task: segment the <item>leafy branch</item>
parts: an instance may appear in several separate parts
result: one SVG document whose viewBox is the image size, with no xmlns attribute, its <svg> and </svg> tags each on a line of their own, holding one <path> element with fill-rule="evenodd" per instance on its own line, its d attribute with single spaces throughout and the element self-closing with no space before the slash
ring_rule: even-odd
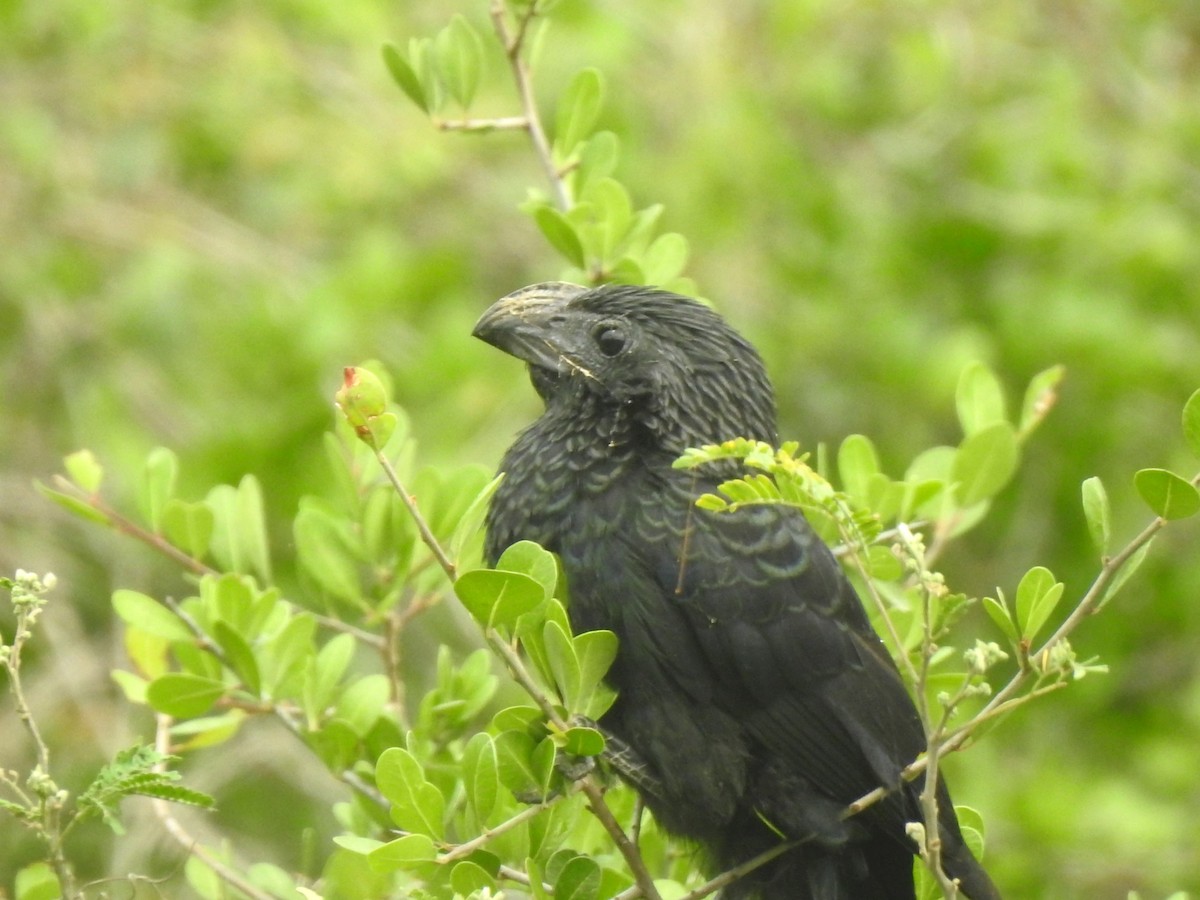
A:
<svg viewBox="0 0 1200 900">
<path fill-rule="evenodd" d="M 957 896 L 957 887 L 941 871 L 937 833 L 936 783 L 941 756 L 962 748 L 983 728 L 1022 705 L 1105 667 L 1091 660 L 1079 661 L 1068 640 L 1085 620 L 1100 611 L 1141 564 L 1155 536 L 1170 523 L 1200 513 L 1200 473 L 1189 478 L 1161 469 L 1143 469 L 1134 476 L 1134 487 L 1157 515 L 1126 544 L 1110 556 L 1111 518 L 1107 494 L 1098 478 L 1088 479 L 1083 486 L 1084 512 L 1102 558 L 1099 572 L 1052 634 L 1035 647 L 1034 640 L 1062 599 L 1063 587 L 1045 567 L 1033 567 L 1022 579 L 1013 605 L 1003 598 L 970 598 L 949 592 L 941 575 L 928 568 L 932 553 L 906 517 L 919 517 L 934 535 L 940 553 L 953 531 L 945 523 L 961 523 L 975 515 L 965 506 L 987 502 L 1006 482 L 1017 462 L 996 443 L 987 453 L 972 445 L 972 435 L 1002 435 L 992 416 L 1002 407 L 980 366 L 967 371 L 959 390 L 959 414 L 968 433 L 962 446 L 942 469 L 949 477 L 938 480 L 918 480 L 929 472 L 914 464 L 905 482 L 891 482 L 879 472 L 875 456 L 864 437 L 848 438 L 837 458 L 846 490 L 840 491 L 809 465 L 793 443 L 780 448 L 742 439 L 688 451 L 676 464 L 684 469 L 720 461 L 738 460 L 750 473 L 722 483 L 719 495 L 705 495 L 698 504 L 714 511 L 730 511 L 747 504 L 782 503 L 800 507 L 829 541 L 840 538 L 892 641 L 896 659 L 911 681 L 928 740 L 925 754 L 902 771 L 904 782 L 926 774 L 921 799 L 924 820 L 914 833 L 926 862 L 946 897 Z M 1018 665 L 1011 677 L 994 693 L 984 676 L 1008 656 L 996 642 L 980 641 L 962 653 L 963 670 L 939 676 L 939 683 L 955 683 L 954 689 L 937 692 L 938 711 L 929 703 L 934 666 L 946 660 L 949 649 L 940 645 L 949 623 L 967 608 L 981 603 L 1009 644 Z M 1184 437 L 1195 455 L 1200 458 L 1200 393 L 1195 392 L 1181 414 Z M 843 817 L 856 816 L 889 794 L 882 786 L 848 805 Z M 990 699 L 961 725 L 950 727 L 963 702 L 975 696 Z M 1027 436 L 1036 416 L 1050 407 L 1046 402 L 1027 403 L 1027 417 L 1013 435 Z M 902 594 L 917 602 L 887 603 L 898 577 Z M 1030 397 L 1044 391 L 1045 381 L 1041 375 L 1031 386 Z M 910 621 L 898 626 L 895 617 L 907 615 Z M 904 636 L 916 633 L 915 646 Z"/>
<path fill-rule="evenodd" d="M 592 283 L 612 281 L 658 285 L 684 293 L 695 293 L 695 284 L 682 276 L 689 253 L 687 241 L 677 232 L 657 232 L 663 208 L 657 204 L 636 210 L 627 188 L 613 176 L 619 160 L 619 139 L 610 131 L 596 130 L 605 98 L 604 76 L 594 68 L 581 69 L 568 83 L 558 99 L 552 130 L 541 113 L 532 61 L 532 41 L 554 4 L 551 0 L 492 0 L 489 11 L 493 42 L 487 42 L 469 19 L 459 14 L 435 37 L 410 39 L 405 51 L 391 43 L 383 46 L 384 61 L 401 90 L 441 130 L 474 133 L 516 129 L 525 131 L 550 193 L 532 190 L 524 208 L 553 249 L 571 265 L 565 278 Z M 515 115 L 475 116 L 470 113 L 481 83 L 485 57 L 493 48 L 501 54 L 512 79 L 521 113 Z M 446 109 L 453 104 L 457 115 L 446 116 Z"/>
<path fill-rule="evenodd" d="M 34 634 L 34 627 L 57 580 L 52 574 L 41 577 L 19 570 L 14 579 L 0 578 L 0 587 L 10 592 L 16 623 L 12 643 L 0 644 L 0 664 L 7 675 L 17 717 L 34 742 L 36 761 L 22 788 L 16 772 L 0 769 L 0 786 L 7 787 L 15 800 L 0 799 L 0 809 L 14 817 L 42 841 L 60 893 L 70 898 L 78 895 L 74 873 L 65 851 L 66 839 L 80 823 L 99 815 L 115 833 L 123 833 L 118 807 L 121 800 L 132 795 L 150 796 L 164 802 L 183 803 L 208 808 L 214 804 L 211 797 L 178 784 L 179 775 L 164 768 L 169 758 L 150 747 L 136 747 L 121 752 L 97 773 L 90 784 L 72 801 L 71 793 L 57 784 L 51 773 L 51 754 L 23 690 L 21 671 L 23 649 Z"/>
<path fill-rule="evenodd" d="M 458 581 L 457 569 L 425 520 L 414 499 L 401 482 L 383 450 L 394 427 L 382 383 L 367 370 L 347 369 L 343 385 L 337 396 L 337 404 L 356 434 L 375 454 L 378 462 L 415 523 L 422 538 L 452 585 Z M 616 820 L 604 799 L 604 789 L 589 773 L 575 783 L 587 799 L 589 807 L 629 865 L 642 896 L 654 900 L 659 900 L 658 892 L 637 848 Z M 494 606 L 486 619 L 480 622 L 488 645 L 506 665 L 513 677 L 535 702 L 553 729 L 564 736 L 572 727 L 560 714 L 556 705 L 530 674 L 512 645 L 494 626 Z M 499 602 L 502 592 L 494 600 Z"/>
</svg>

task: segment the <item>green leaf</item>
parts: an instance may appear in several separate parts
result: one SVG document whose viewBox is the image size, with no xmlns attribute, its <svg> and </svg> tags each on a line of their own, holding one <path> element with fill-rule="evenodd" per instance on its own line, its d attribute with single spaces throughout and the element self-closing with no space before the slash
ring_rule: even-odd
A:
<svg viewBox="0 0 1200 900">
<path fill-rule="evenodd" d="M 553 595 L 557 585 L 558 575 L 558 567 L 554 554 L 532 541 L 523 540 L 513 544 L 503 552 L 497 564 L 496 568 L 528 575 L 540 584 L 548 597 Z"/>
<path fill-rule="evenodd" d="M 1186 442 L 1193 455 L 1200 459 L 1200 389 L 1190 396 L 1183 409 L 1182 418 L 1182 428 Z"/>
<path fill-rule="evenodd" d="M 550 785 L 556 774 L 555 764 L 558 756 L 558 747 L 553 737 L 547 736 L 535 748 L 530 759 L 537 781 L 539 797 L 548 797 L 550 793 Z"/>
<path fill-rule="evenodd" d="M 635 261 L 629 257 L 623 257 L 617 262 L 607 268 L 606 277 L 614 283 L 622 284 L 639 285 L 648 284 L 649 280 Z"/>
<path fill-rule="evenodd" d="M 238 677 L 249 692 L 257 696 L 261 690 L 261 681 L 258 666 L 253 652 L 246 640 L 227 622 L 219 620 L 214 623 L 213 634 L 221 648 L 234 674 Z"/>
<path fill-rule="evenodd" d="M 997 494 L 1007 483 L 1015 472 L 1018 460 L 1018 449 L 1016 436 L 1011 426 L 1005 422 L 997 422 L 968 436 L 959 447 L 951 468 L 951 478 L 957 485 L 958 502 L 964 507 L 970 507 Z"/>
<path fill-rule="evenodd" d="M 109 675 L 120 688 L 127 701 L 136 705 L 146 704 L 146 689 L 149 682 L 145 679 L 131 672 L 122 670 L 112 670 Z"/>
<path fill-rule="evenodd" d="M 119 589 L 113 593 L 112 602 L 115 611 L 119 617 L 129 625 L 151 634 L 173 641 L 195 641 L 195 635 L 175 613 L 147 595 L 129 589 Z"/>
<path fill-rule="evenodd" d="M 598 898 L 601 881 L 601 872 L 598 862 L 586 856 L 576 856 L 563 867 L 555 883 L 553 896 L 555 900 L 594 900 Z"/>
<path fill-rule="evenodd" d="M 653 233 L 664 210 L 663 204 L 653 204 L 632 214 L 623 238 L 617 245 L 621 254 L 633 257 L 640 256 L 648 247 Z M 639 265 L 637 271 L 642 279 L 642 283 L 646 282 Z M 631 202 L 626 191 L 626 202 Z"/>
<path fill-rule="evenodd" d="M 674 232 L 667 232 L 655 239 L 641 256 L 639 261 L 643 271 L 644 283 L 662 286 L 678 276 L 684 270 L 689 254 L 689 244 L 684 236 Z"/>
<path fill-rule="evenodd" d="M 1109 501 L 1106 490 L 1100 478 L 1093 476 L 1083 481 L 1081 487 L 1082 503 L 1088 529 L 1094 544 L 1102 556 L 1108 553 L 1111 537 L 1111 514 Z"/>
<path fill-rule="evenodd" d="M 345 721 L 359 737 L 365 737 L 373 728 L 383 712 L 390 698 L 390 686 L 387 676 L 379 673 L 374 673 L 362 677 L 350 683 L 338 699 L 336 706 L 336 715 Z"/>
<path fill-rule="evenodd" d="M 586 267 L 586 258 L 583 244 L 573 224 L 558 210 L 548 205 L 541 205 L 534 209 L 533 214 L 536 225 L 552 246 L 573 265 L 581 269 Z"/>
<path fill-rule="evenodd" d="M 580 152 L 578 164 L 575 169 L 577 195 L 583 192 L 588 183 L 596 179 L 611 176 L 615 170 L 619 155 L 619 140 L 612 131 L 600 131 L 589 137 Z"/>
<path fill-rule="evenodd" d="M 875 545 L 868 548 L 865 561 L 868 571 L 873 578 L 884 581 L 899 581 L 903 576 L 905 571 L 902 563 L 888 546 Z"/>
<path fill-rule="evenodd" d="M 844 490 L 850 495 L 865 500 L 868 492 L 868 485 L 872 477 L 880 472 L 880 467 L 877 452 L 869 438 L 858 434 L 852 434 L 845 438 L 839 448 L 837 458 L 838 473 Z"/>
<path fill-rule="evenodd" d="M 575 636 L 573 640 L 574 652 L 579 674 L 579 694 L 571 701 L 567 701 L 570 711 L 596 720 L 614 703 L 616 695 L 603 684 L 603 679 L 616 657 L 618 640 L 612 631 L 593 631 Z"/>
<path fill-rule="evenodd" d="M 72 482 L 89 495 L 95 494 L 99 491 L 103 478 L 103 469 L 91 450 L 82 449 L 67 455 L 64 459 L 64 465 Z"/>
<path fill-rule="evenodd" d="M 1032 378 L 1027 388 L 1023 402 L 1018 434 L 1023 438 L 1027 437 L 1051 411 L 1058 399 L 1058 389 L 1066 374 L 1066 368 L 1061 365 L 1056 365 L 1039 373 Z"/>
<path fill-rule="evenodd" d="M 611 178 L 601 178 L 588 186 L 586 198 L 594 210 L 597 239 L 593 250 L 605 264 L 614 261 L 615 250 L 629 230 L 633 216 L 632 203 L 627 190 L 621 183 Z"/>
<path fill-rule="evenodd" d="M 492 719 L 492 728 L 498 731 L 505 731 L 510 730 L 522 732 L 531 732 L 535 727 L 542 728 L 543 714 L 537 707 L 521 705 L 506 707 L 496 712 Z"/>
<path fill-rule="evenodd" d="M 1163 519 L 1172 520 L 1187 518 L 1200 511 L 1200 492 L 1188 481 L 1172 472 L 1163 469 L 1147 468 L 1137 472 L 1134 477 L 1135 486 L 1139 494 L 1155 513 Z"/>
<path fill-rule="evenodd" d="M 350 524 L 328 510 L 323 501 L 308 496 L 302 500 L 293 524 L 293 534 L 297 557 L 302 568 L 323 589 L 336 598 L 355 604 L 362 598 L 363 590 L 360 580 L 360 567 L 363 563 L 361 551 L 351 533 Z"/>
<path fill-rule="evenodd" d="M 950 480 L 956 457 L 958 452 L 956 448 L 942 445 L 930 448 L 920 453 L 910 464 L 904 476 L 904 481 L 916 484 L 923 482 L 938 481 L 945 482 Z"/>
<path fill-rule="evenodd" d="M 445 801 L 439 790 L 427 781 L 421 764 L 408 750 L 392 746 L 381 755 L 376 765 L 376 784 L 385 797 L 392 803 L 392 818 L 400 827 L 412 832 L 426 835 L 440 841 L 444 838 L 444 826 L 443 822 Z"/>
<path fill-rule="evenodd" d="M 975 856 L 982 857 L 984 849 L 984 821 L 982 816 L 975 808 L 965 805 L 955 804 L 954 809 L 960 825 L 964 832 L 969 830 L 975 834 L 966 841 Z"/>
<path fill-rule="evenodd" d="M 175 803 L 187 805 L 205 809 L 215 808 L 216 802 L 212 796 L 189 788 L 182 785 L 157 780 L 139 785 L 131 785 L 128 793 L 160 799 Z"/>
<path fill-rule="evenodd" d="M 456 14 L 449 25 L 438 34 L 434 46 L 437 57 L 438 71 L 449 94 L 463 110 L 470 106 L 481 80 L 483 51 L 482 40 L 468 20 L 462 14 Z"/>
<path fill-rule="evenodd" d="M 983 608 L 993 622 L 1013 644 L 1018 643 L 1020 636 L 1018 630 L 1007 607 L 1004 603 L 1002 594 L 999 599 L 988 597 L 982 599 Z"/>
<path fill-rule="evenodd" d="M 463 784 L 468 801 L 474 810 L 479 824 L 485 824 L 496 807 L 500 786 L 498 757 L 494 741 L 488 734 L 480 732 L 475 734 L 468 743 L 463 753 Z"/>
<path fill-rule="evenodd" d="M 408 834 L 370 850 L 368 856 L 371 868 L 377 872 L 389 872 L 410 867 L 413 863 L 430 862 L 437 858 L 436 846 L 430 836 L 422 833 Z"/>
<path fill-rule="evenodd" d="M 454 587 L 456 594 L 473 617 L 483 627 L 502 626 L 512 628 L 520 616 L 536 608 L 548 599 L 544 587 L 528 575 L 518 572 L 480 569 L 466 572 L 456 580 Z"/>
<path fill-rule="evenodd" d="M 395 46 L 390 43 L 385 43 L 382 49 L 383 59 L 393 79 L 408 97 L 424 112 L 429 113 L 429 106 L 424 89 L 416 72 L 403 57 Z"/>
<path fill-rule="evenodd" d="M 585 68 L 575 75 L 560 101 L 557 112 L 554 139 L 554 148 L 559 159 L 566 159 L 594 128 L 603 104 L 604 94 L 604 82 L 600 71 L 594 68 Z"/>
<path fill-rule="evenodd" d="M 263 696 L 269 698 L 279 696 L 292 677 L 301 676 L 314 652 L 315 621 L 309 614 L 300 614 L 295 616 L 272 637 L 266 641 L 258 656 Z"/>
<path fill-rule="evenodd" d="M 33 863 L 17 871 L 14 884 L 15 900 L 59 900 L 63 895 L 57 876 L 47 863 Z"/>
<path fill-rule="evenodd" d="M 519 798 L 527 798 L 534 794 L 540 796 L 541 779 L 533 763 L 533 755 L 538 745 L 532 736 L 524 731 L 511 730 L 502 732 L 495 738 L 494 745 L 496 753 L 499 779 L 506 788 Z"/>
<path fill-rule="evenodd" d="M 549 896 L 545 891 L 543 885 L 545 880 L 542 867 L 535 859 L 530 857 L 525 859 L 525 871 L 528 877 L 529 881 L 531 896 L 534 900 L 549 900 Z"/>
<path fill-rule="evenodd" d="M 503 479 L 503 473 L 491 479 L 476 495 L 467 508 L 460 516 L 448 544 L 449 555 L 457 564 L 461 564 L 465 550 L 482 526 L 492 497 Z"/>
<path fill-rule="evenodd" d="M 142 516 L 153 532 L 158 533 L 162 531 L 165 508 L 173 497 L 178 475 L 178 460 L 174 453 L 162 446 L 151 451 L 144 465 L 142 483 L 138 499 Z"/>
<path fill-rule="evenodd" d="M 1053 574 L 1047 568 L 1038 566 L 1031 569 L 1024 575 L 1018 586 L 1015 605 L 1017 622 L 1022 638 L 1031 641 L 1045 623 L 1061 598 L 1064 590 L 1064 584 L 1056 581 Z"/>
<path fill-rule="evenodd" d="M 338 846 L 350 852 L 365 856 L 382 846 L 382 842 L 375 839 L 354 835 L 338 835 L 333 838 L 333 842 Z"/>
<path fill-rule="evenodd" d="M 35 489 L 43 496 L 81 518 L 107 526 L 111 524 L 111 520 L 108 515 L 97 509 L 88 502 L 77 497 L 51 488 L 39 481 L 35 481 Z M 61 476 L 55 476 L 63 484 L 67 484 L 66 479 L 61 479 Z"/>
<path fill-rule="evenodd" d="M 214 514 L 214 527 L 211 545 L 212 552 L 222 569 L 247 574 L 257 574 L 266 584 L 271 581 L 262 493 L 258 481 L 251 475 L 245 475 L 236 489 L 228 485 L 218 485 L 209 492 L 205 500 Z"/>
<path fill-rule="evenodd" d="M 1098 605 L 1100 609 L 1110 601 L 1136 571 L 1140 568 L 1148 553 L 1152 541 L 1149 541 L 1127 558 L 1113 576 Z"/>
<path fill-rule="evenodd" d="M 173 497 L 165 505 L 162 515 L 162 531 L 169 541 L 182 549 L 196 559 L 202 559 L 208 552 L 214 526 L 214 517 L 211 508 L 203 502 L 188 502 Z"/>
<path fill-rule="evenodd" d="M 335 636 L 326 643 L 315 656 L 309 657 L 306 667 L 303 695 L 305 712 L 310 721 L 316 721 L 334 701 L 338 684 L 352 661 L 357 644 L 352 635 L 344 633 Z"/>
<path fill-rule="evenodd" d="M 990 426 L 1006 421 L 1005 402 L 1003 391 L 999 381 L 990 369 L 981 362 L 973 362 L 961 372 L 956 391 L 956 409 L 964 434 L 970 436 Z"/>
<path fill-rule="evenodd" d="M 227 686 L 221 681 L 187 673 L 169 673 L 153 680 L 147 688 L 146 696 L 148 704 L 156 710 L 176 718 L 189 718 L 201 715 L 210 709 L 217 699 L 226 692 Z"/>
<path fill-rule="evenodd" d="M 592 728 L 575 726 L 568 729 L 563 733 L 563 742 L 562 747 L 565 752 L 574 756 L 588 757 L 601 755 L 605 748 L 605 740 L 601 732 Z"/>
<path fill-rule="evenodd" d="M 579 712 L 577 704 L 581 687 L 581 669 L 572 641 L 567 631 L 555 622 L 546 622 L 543 634 L 545 648 L 550 668 L 564 705 L 573 712 Z"/>
<path fill-rule="evenodd" d="M 495 878 L 481 866 L 471 860 L 462 860 L 454 865 L 450 878 L 451 886 L 455 892 L 456 896 L 469 897 L 474 895 L 478 891 L 494 891 L 496 884 Z"/>
<path fill-rule="evenodd" d="M 544 630 L 546 622 L 555 621 L 565 632 L 570 630 L 569 619 L 563 605 L 559 600 L 552 598 L 547 604 L 536 608 L 519 619 L 515 628 L 515 632 L 535 669 L 545 682 L 553 683 L 553 676 L 545 647 Z"/>
<path fill-rule="evenodd" d="M 172 736 L 180 742 L 176 745 L 182 750 L 198 749 L 216 745 L 233 737 L 245 722 L 247 715 L 243 710 L 233 709 L 228 712 L 216 715 L 199 717 L 176 723 L 172 730 Z"/>
</svg>

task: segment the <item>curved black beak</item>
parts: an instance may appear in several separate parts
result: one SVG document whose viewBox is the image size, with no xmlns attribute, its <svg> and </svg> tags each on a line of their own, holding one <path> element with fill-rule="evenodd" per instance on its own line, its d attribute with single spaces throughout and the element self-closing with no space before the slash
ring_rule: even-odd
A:
<svg viewBox="0 0 1200 900">
<path fill-rule="evenodd" d="M 498 300 L 484 312 L 473 328 L 472 335 L 531 365 L 557 372 L 561 371 L 565 364 L 560 332 L 561 326 L 566 320 L 566 307 L 571 300 L 590 289 L 582 286 L 564 282 L 547 282 L 524 287 Z"/>
</svg>

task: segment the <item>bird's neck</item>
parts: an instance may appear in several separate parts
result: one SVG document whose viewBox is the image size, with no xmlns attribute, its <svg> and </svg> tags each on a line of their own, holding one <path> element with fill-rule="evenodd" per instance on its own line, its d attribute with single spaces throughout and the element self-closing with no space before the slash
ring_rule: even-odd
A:
<svg viewBox="0 0 1200 900">
<path fill-rule="evenodd" d="M 557 552 L 562 537 L 580 528 L 580 518 L 594 513 L 614 487 L 640 481 L 642 490 L 651 490 L 653 479 L 671 471 L 670 462 L 679 454 L 651 445 L 630 419 L 618 414 L 600 417 L 556 415 L 552 408 L 519 436 L 500 463 L 504 477 L 491 508 L 508 512 L 488 519 L 489 555 L 493 555 L 519 539 L 532 540 Z"/>
</svg>

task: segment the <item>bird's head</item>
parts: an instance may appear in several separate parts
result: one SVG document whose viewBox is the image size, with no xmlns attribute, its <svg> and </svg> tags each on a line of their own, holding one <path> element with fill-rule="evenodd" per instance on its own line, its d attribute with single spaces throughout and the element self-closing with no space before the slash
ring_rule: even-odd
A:
<svg viewBox="0 0 1200 900">
<path fill-rule="evenodd" d="M 754 348 L 716 313 L 696 301 L 653 288 L 607 285 L 592 289 L 559 281 L 525 287 L 495 302 L 476 323 L 473 335 L 528 363 L 532 382 L 546 403 L 548 412 L 604 418 L 601 429 L 607 436 L 623 430 L 672 452 L 740 436 L 769 441 L 775 440 L 775 410 L 772 390 L 761 360 Z"/>
</svg>

